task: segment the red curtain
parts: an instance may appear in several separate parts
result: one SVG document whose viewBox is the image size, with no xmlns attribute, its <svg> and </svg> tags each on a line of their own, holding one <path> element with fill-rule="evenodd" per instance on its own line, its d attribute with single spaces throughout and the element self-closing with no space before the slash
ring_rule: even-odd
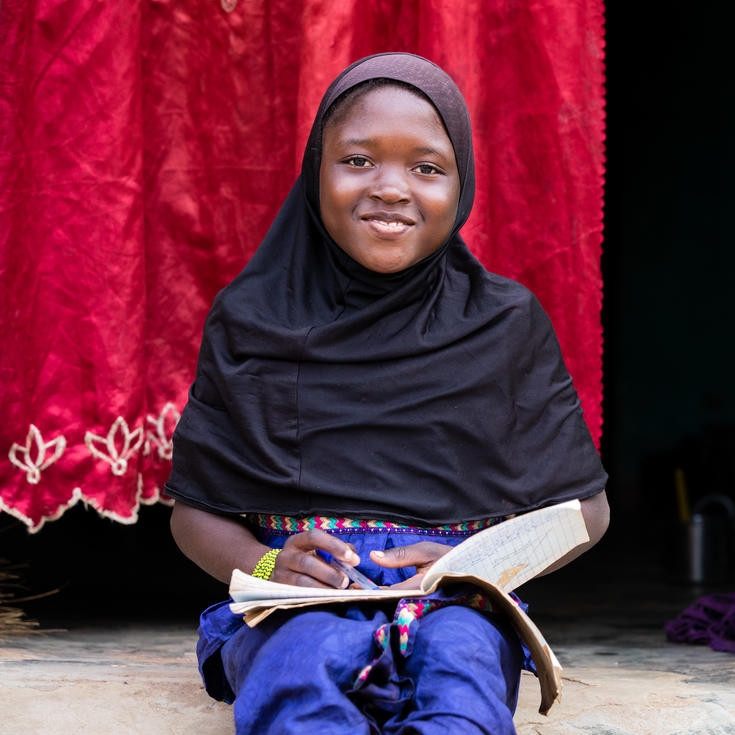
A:
<svg viewBox="0 0 735 735">
<path fill-rule="evenodd" d="M 602 0 L 220 0 L 152 0 L 115 3 L 92 0 L 4 0 L 0 6 L 0 406 L 0 509 L 21 519 L 33 532 L 80 500 L 119 522 L 135 523 L 140 504 L 165 500 L 161 489 L 169 471 L 172 433 L 192 380 L 203 321 L 215 293 L 242 268 L 258 244 L 297 173 L 308 128 L 326 84 L 349 62 L 373 52 L 402 49 L 429 57 L 450 72 L 466 95 L 473 119 L 479 188 L 474 211 L 462 234 L 487 268 L 522 281 L 538 295 L 555 325 L 595 441 L 601 433 L 601 253 L 604 117 Z"/>
</svg>

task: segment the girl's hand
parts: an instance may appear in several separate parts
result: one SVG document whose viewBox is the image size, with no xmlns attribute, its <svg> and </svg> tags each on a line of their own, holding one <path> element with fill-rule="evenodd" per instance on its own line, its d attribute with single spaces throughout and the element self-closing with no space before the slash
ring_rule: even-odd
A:
<svg viewBox="0 0 735 735">
<path fill-rule="evenodd" d="M 350 566 L 357 566 L 360 560 L 353 547 L 345 543 L 336 537 L 321 530 L 311 530 L 290 536 L 276 559 L 275 567 L 270 579 L 275 582 L 299 586 L 344 589 L 348 587 L 349 581 L 345 574 L 329 564 L 316 551 L 323 551 L 343 561 Z"/>
<path fill-rule="evenodd" d="M 402 582 L 390 587 L 402 589 L 418 589 L 425 573 L 432 564 L 451 549 L 449 545 L 433 542 L 425 541 L 405 546 L 391 548 L 384 551 L 371 551 L 370 556 L 372 561 L 380 566 L 392 568 L 401 568 L 409 566 L 416 566 L 417 574 Z"/>
</svg>

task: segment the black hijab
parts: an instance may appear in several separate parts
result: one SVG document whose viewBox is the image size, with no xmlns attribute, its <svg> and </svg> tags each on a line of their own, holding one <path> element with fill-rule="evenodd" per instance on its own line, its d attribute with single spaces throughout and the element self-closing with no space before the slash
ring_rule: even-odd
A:
<svg viewBox="0 0 735 735">
<path fill-rule="evenodd" d="M 218 295 L 206 323 L 195 383 L 175 434 L 173 470 L 166 489 L 175 498 L 212 512 L 342 516 L 431 524 L 460 522 L 526 510 L 560 501 L 591 496 L 603 489 L 606 479 L 548 318 L 534 297 L 521 285 L 487 272 L 470 252 L 457 232 L 468 218 L 474 196 L 474 173 L 470 121 L 464 100 L 451 78 L 430 61 L 408 54 L 381 54 L 358 61 L 343 72 L 326 91 L 308 140 L 301 173 L 257 252 L 242 273 Z M 347 256 L 328 236 L 319 215 L 319 174 L 324 116 L 344 93 L 371 79 L 389 79 L 414 87 L 435 105 L 454 147 L 461 185 L 457 217 L 448 241 L 427 258 L 402 272 L 384 275 L 369 271 Z"/>
</svg>

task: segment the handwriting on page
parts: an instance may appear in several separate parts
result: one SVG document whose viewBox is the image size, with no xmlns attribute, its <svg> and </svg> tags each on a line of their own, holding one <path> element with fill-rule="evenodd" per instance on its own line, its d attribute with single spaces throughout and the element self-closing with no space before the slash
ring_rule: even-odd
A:
<svg viewBox="0 0 735 735">
<path fill-rule="evenodd" d="M 479 533 L 454 549 L 433 565 L 430 571 L 431 576 L 445 572 L 468 574 L 481 577 L 494 582 L 496 586 L 507 592 L 521 585 L 538 574 L 573 548 L 588 540 L 585 524 L 577 501 L 572 501 L 516 517 Z"/>
</svg>

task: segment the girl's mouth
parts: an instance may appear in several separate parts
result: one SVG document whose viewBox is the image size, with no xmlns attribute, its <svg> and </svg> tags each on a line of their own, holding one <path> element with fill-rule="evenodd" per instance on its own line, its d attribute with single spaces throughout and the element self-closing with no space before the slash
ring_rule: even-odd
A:
<svg viewBox="0 0 735 735">
<path fill-rule="evenodd" d="M 395 239 L 407 233 L 415 224 L 413 220 L 404 216 L 391 213 L 373 213 L 361 217 L 362 221 L 366 223 L 371 232 L 383 239 Z"/>
</svg>

